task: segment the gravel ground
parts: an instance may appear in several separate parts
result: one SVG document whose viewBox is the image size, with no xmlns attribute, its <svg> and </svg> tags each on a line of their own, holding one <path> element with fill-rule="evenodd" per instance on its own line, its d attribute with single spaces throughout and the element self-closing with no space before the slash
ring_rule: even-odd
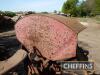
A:
<svg viewBox="0 0 100 75">
<path fill-rule="evenodd" d="M 89 53 L 88 57 L 91 62 L 91 60 L 94 61 L 95 65 L 95 70 L 97 74 L 100 74 L 100 25 L 96 20 L 88 18 L 89 19 L 85 19 L 85 22 L 89 23 L 88 24 L 86 29 L 79 33 L 78 38 L 78 45 L 82 48 L 89 51 Z M 82 22 L 82 19 L 81 20 Z"/>
</svg>

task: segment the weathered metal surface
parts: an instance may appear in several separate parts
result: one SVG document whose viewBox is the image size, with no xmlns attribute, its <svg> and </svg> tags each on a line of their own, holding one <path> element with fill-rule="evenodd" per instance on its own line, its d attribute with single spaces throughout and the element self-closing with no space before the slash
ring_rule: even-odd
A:
<svg viewBox="0 0 100 75">
<path fill-rule="evenodd" d="M 35 47 L 40 51 L 43 56 L 50 60 L 60 60 L 67 59 L 73 57 L 75 57 L 76 53 L 77 37 L 77 33 L 81 31 L 81 30 L 85 28 L 80 26 L 81 24 L 74 20 L 59 16 L 51 15 L 36 14 L 34 15 L 30 15 L 23 18 L 16 23 L 15 27 L 16 35 L 18 39 L 27 49 L 28 50 L 31 52 L 35 49 L 32 48 Z"/>
<path fill-rule="evenodd" d="M 21 62 L 23 61 L 21 60 L 24 60 L 27 55 L 27 52 L 21 49 L 17 51 L 13 56 L 6 60 L 2 61 L 0 61 L 0 75 L 4 74 L 5 73 L 16 66 Z"/>
<path fill-rule="evenodd" d="M 73 30 L 74 32 L 78 33 L 85 29 L 86 27 L 77 20 L 74 18 L 72 17 L 68 18 L 70 17 L 65 17 L 60 15 L 46 14 L 41 14 L 39 15 L 44 15 L 55 19 L 62 23 Z"/>
</svg>

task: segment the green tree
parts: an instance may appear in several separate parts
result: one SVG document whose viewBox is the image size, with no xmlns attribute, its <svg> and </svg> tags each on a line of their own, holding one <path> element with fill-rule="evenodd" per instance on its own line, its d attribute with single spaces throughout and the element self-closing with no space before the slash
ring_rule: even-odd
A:
<svg viewBox="0 0 100 75">
<path fill-rule="evenodd" d="M 83 9 L 84 8 L 87 16 L 91 16 L 93 10 L 95 6 L 95 0 L 86 0 L 84 3 Z"/>
<path fill-rule="evenodd" d="M 3 11 L 0 11 L 0 16 L 5 14 L 4 13 Z"/>
<path fill-rule="evenodd" d="M 95 0 L 94 5 L 94 10 L 93 8 L 92 13 L 96 15 L 99 14 L 100 16 L 100 0 Z"/>
<path fill-rule="evenodd" d="M 84 13 L 88 16 L 95 15 L 99 14 L 100 16 L 100 0 L 88 0 L 84 1 L 81 5 L 81 9 L 83 14 Z"/>
<path fill-rule="evenodd" d="M 65 2 L 64 3 L 62 8 L 62 12 L 66 14 L 70 14 L 72 16 L 77 16 L 77 6 L 78 0 L 68 0 Z"/>
<path fill-rule="evenodd" d="M 45 12 L 40 12 L 43 14 L 48 14 L 48 12 L 44 11 Z"/>
<path fill-rule="evenodd" d="M 10 11 L 6 11 L 5 10 L 4 15 L 7 16 L 11 17 L 16 16 L 16 13 Z"/>
<path fill-rule="evenodd" d="M 80 7 L 79 13 L 80 11 L 80 16 L 83 16 L 81 17 L 86 16 L 87 16 L 87 12 L 88 10 L 87 11 L 86 1 L 84 1 L 80 4 L 79 9 Z"/>
<path fill-rule="evenodd" d="M 54 10 L 54 13 L 57 13 L 57 10 Z"/>
</svg>

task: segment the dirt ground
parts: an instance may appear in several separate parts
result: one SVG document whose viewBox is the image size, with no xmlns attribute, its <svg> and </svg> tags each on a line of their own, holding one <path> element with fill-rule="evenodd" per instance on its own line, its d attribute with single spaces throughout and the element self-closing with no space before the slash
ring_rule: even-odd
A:
<svg viewBox="0 0 100 75">
<path fill-rule="evenodd" d="M 83 18 L 79 19 L 79 20 L 87 23 L 86 27 L 88 27 L 86 29 L 79 33 L 78 38 L 78 45 L 82 48 L 89 51 L 89 53 L 88 57 L 90 61 L 94 61 L 95 65 L 95 69 L 97 74 L 100 74 L 100 22 L 99 24 L 100 21 L 98 21 L 95 19 L 88 18 L 86 19 L 81 19 Z"/>
</svg>

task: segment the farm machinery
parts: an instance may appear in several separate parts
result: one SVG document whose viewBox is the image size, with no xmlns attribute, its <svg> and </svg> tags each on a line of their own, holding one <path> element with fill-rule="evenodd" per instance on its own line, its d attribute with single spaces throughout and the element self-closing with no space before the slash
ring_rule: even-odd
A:
<svg viewBox="0 0 100 75">
<path fill-rule="evenodd" d="M 80 61 L 78 60 L 81 55 L 80 54 L 77 47 L 78 42 L 77 41 L 77 37 L 78 33 L 84 29 L 85 27 L 79 23 L 76 19 L 72 18 L 68 18 L 60 15 L 44 14 L 31 14 L 33 15 L 28 15 L 24 17 L 19 20 L 18 21 L 15 25 L 15 30 L 16 36 L 18 40 L 21 44 L 21 48 L 11 57 L 8 60 L 4 61 L 1 62 L 2 65 L 0 65 L 1 71 L 0 69 L 0 74 L 4 74 L 5 73 L 16 66 L 21 62 L 24 62 L 26 68 L 24 69 L 28 72 L 27 73 L 26 75 L 61 75 L 65 74 L 62 71 L 58 61 Z M 69 73 L 69 71 L 67 71 L 66 70 L 65 75 L 75 75 L 73 72 L 73 71 Z M 85 71 L 80 71 L 83 75 L 87 75 L 87 72 Z M 78 75 L 77 72 L 76 75 Z"/>
</svg>

